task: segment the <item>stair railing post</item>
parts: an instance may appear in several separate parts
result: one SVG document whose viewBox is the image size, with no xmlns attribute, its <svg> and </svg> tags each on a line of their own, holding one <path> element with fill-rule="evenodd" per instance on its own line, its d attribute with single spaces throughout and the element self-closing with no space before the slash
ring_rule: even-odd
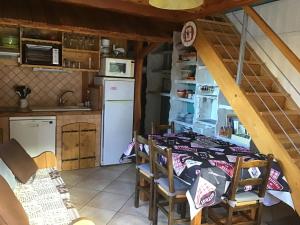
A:
<svg viewBox="0 0 300 225">
<path fill-rule="evenodd" d="M 243 21 L 242 31 L 240 45 L 239 58 L 237 70 L 236 82 L 239 86 L 240 85 L 243 77 L 243 73 L 244 59 L 245 55 L 246 41 L 247 35 L 248 19 L 248 15 L 244 10 Z"/>
</svg>

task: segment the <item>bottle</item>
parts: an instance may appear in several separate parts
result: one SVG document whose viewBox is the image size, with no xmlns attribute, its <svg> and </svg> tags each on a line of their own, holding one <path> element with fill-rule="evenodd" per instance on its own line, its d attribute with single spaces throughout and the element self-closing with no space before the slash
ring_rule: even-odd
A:
<svg viewBox="0 0 300 225">
<path fill-rule="evenodd" d="M 90 92 L 88 89 L 87 92 L 86 99 L 84 103 L 85 107 L 90 108 L 91 104 L 90 103 Z"/>
</svg>

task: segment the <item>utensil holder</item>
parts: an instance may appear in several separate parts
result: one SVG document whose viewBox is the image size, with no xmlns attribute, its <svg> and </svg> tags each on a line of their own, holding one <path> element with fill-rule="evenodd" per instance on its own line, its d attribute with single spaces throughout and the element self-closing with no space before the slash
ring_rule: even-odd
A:
<svg viewBox="0 0 300 225">
<path fill-rule="evenodd" d="M 27 99 L 20 99 L 20 108 L 23 109 L 27 108 L 28 107 L 28 103 Z"/>
</svg>

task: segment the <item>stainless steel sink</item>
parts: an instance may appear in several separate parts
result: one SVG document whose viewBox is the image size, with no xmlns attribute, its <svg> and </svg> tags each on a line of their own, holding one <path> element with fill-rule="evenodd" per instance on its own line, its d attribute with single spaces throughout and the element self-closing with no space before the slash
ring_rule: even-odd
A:
<svg viewBox="0 0 300 225">
<path fill-rule="evenodd" d="M 56 112 L 71 111 L 89 111 L 92 109 L 90 108 L 79 106 L 48 106 L 43 106 L 41 107 L 31 107 L 31 110 L 34 112 L 39 112 L 52 111 Z"/>
</svg>

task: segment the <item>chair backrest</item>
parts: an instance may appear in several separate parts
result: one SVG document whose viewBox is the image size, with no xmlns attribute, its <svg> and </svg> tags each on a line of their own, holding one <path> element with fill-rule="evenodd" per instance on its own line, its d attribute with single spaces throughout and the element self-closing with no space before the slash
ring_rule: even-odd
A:
<svg viewBox="0 0 300 225">
<path fill-rule="evenodd" d="M 170 125 L 167 125 L 157 124 L 154 122 L 152 122 L 151 133 L 152 134 L 158 134 L 168 131 L 170 128 L 171 133 L 175 133 L 175 126 L 174 122 L 171 122 Z"/>
<path fill-rule="evenodd" d="M 263 198 L 265 195 L 266 190 L 271 169 L 271 165 L 274 157 L 271 154 L 267 156 L 267 159 L 263 160 L 256 160 L 244 161 L 243 157 L 239 156 L 237 157 L 235 165 L 233 177 L 230 190 L 229 193 L 229 200 L 235 200 L 235 197 L 237 192 L 241 187 L 243 188 L 247 186 L 254 186 L 257 188 L 258 194 L 259 197 Z M 249 169 L 251 168 L 255 169 L 259 168 L 259 173 L 256 178 L 251 178 L 243 179 L 241 175 L 242 175 L 244 169 Z"/>
<path fill-rule="evenodd" d="M 148 140 L 140 135 L 139 136 L 135 130 L 134 134 L 135 146 L 134 145 L 136 157 L 136 165 L 140 165 L 140 164 L 149 162 L 150 164 L 150 169 L 152 173 L 152 166 L 150 162 L 152 161 L 151 158 L 152 156 L 150 151 L 149 140 L 152 140 L 150 136 Z M 149 154 L 148 154 L 141 149 L 140 147 L 141 145 L 145 146 L 149 146 Z"/>
<path fill-rule="evenodd" d="M 170 148 L 163 148 L 157 145 L 156 142 L 151 140 L 150 143 L 150 147 L 152 155 L 152 162 L 154 178 L 156 180 L 163 177 L 167 177 L 168 178 L 169 186 L 169 190 L 170 194 L 175 192 L 174 181 L 173 166 L 172 153 L 172 149 Z"/>
</svg>

